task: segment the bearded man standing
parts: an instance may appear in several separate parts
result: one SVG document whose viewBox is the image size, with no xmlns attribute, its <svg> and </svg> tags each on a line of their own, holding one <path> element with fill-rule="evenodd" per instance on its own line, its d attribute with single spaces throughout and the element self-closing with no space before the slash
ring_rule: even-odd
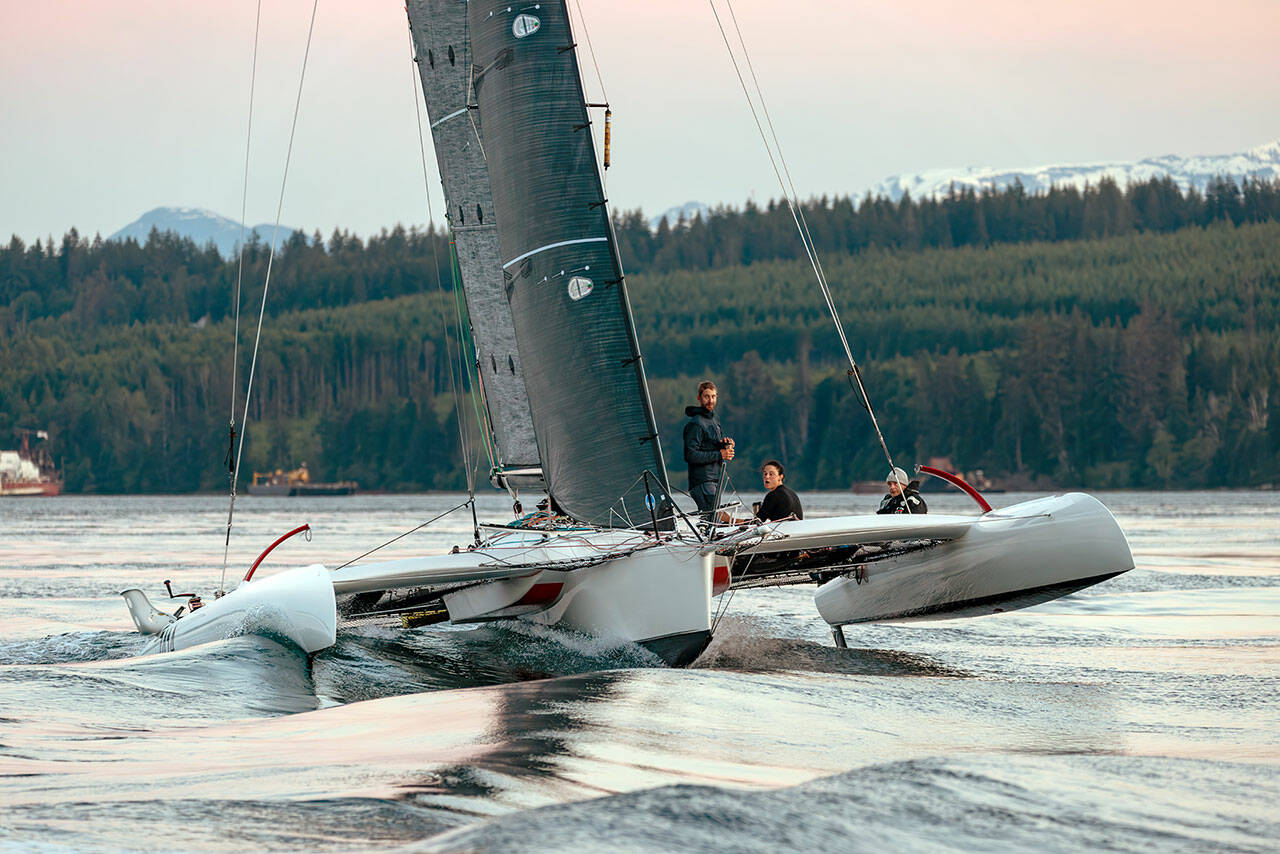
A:
<svg viewBox="0 0 1280 854">
<path fill-rule="evenodd" d="M 715 415 L 718 393 L 716 385 L 711 380 L 699 383 L 697 393 L 698 405 L 686 407 L 687 422 L 683 431 L 683 448 L 688 470 L 689 491 L 704 518 L 710 519 L 714 509 L 725 462 L 734 459 L 734 440 L 725 436 Z"/>
</svg>

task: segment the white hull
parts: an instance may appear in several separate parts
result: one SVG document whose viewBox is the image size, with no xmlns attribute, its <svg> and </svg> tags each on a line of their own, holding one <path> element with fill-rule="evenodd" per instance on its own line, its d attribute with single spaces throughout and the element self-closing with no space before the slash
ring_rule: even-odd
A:
<svg viewBox="0 0 1280 854">
<path fill-rule="evenodd" d="M 310 654 L 332 645 L 336 637 L 336 594 L 419 589 L 438 590 L 450 623 L 465 624 L 517 618 L 642 644 L 671 664 L 685 664 L 697 656 L 710 640 L 713 555 L 696 543 L 655 543 L 649 535 L 624 531 L 577 531 L 560 533 L 520 532 L 502 536 L 473 551 L 358 565 L 331 572 L 316 564 L 242 584 L 234 591 L 178 618 L 154 607 L 139 589 L 123 592 L 138 630 L 156 637 L 144 652 L 166 652 L 245 633 L 272 634 L 288 640 Z"/>
<path fill-rule="evenodd" d="M 1099 501 L 1085 494 L 1073 493 L 1025 502 L 972 519 L 962 535 L 929 548 L 863 564 L 862 570 L 843 574 L 821 586 L 814 597 L 820 615 L 832 626 L 863 622 L 971 616 L 994 613 L 1037 604 L 1134 568 L 1128 543 L 1111 513 Z"/>
<path fill-rule="evenodd" d="M 645 646 L 671 664 L 685 664 L 695 659 L 711 638 L 712 556 L 696 545 L 675 543 L 638 551 L 590 568 L 568 571 L 544 570 L 539 580 L 544 583 L 564 583 L 563 591 L 548 608 L 525 616 L 526 620 L 624 639 Z"/>
<path fill-rule="evenodd" d="M 764 565 L 764 576 L 799 572 L 842 573 L 819 587 L 814 599 L 820 614 L 832 627 L 851 623 L 989 614 L 1046 601 L 1133 568 L 1127 541 L 1109 511 L 1094 498 L 1076 493 L 1026 502 L 981 516 L 854 516 L 765 524 L 707 544 L 676 540 L 658 541 L 637 531 L 521 531 L 500 535 L 471 551 L 358 565 L 329 572 L 316 564 L 248 583 L 180 619 L 155 609 L 139 590 L 124 592 L 138 629 L 158 636 L 148 651 L 169 651 L 248 632 L 276 634 L 313 653 L 334 643 L 336 631 L 335 595 L 405 591 L 409 603 L 425 603 L 430 622 L 475 623 L 516 618 L 643 644 L 671 664 L 690 663 L 710 641 L 714 564 L 733 562 L 735 574 Z M 413 605 L 358 614 L 415 617 Z"/>
<path fill-rule="evenodd" d="M 332 574 L 333 585 L 340 594 L 451 584 L 466 585 L 441 596 L 450 622 L 458 624 L 517 618 L 642 644 L 672 664 L 688 663 L 710 640 L 713 555 L 696 543 L 670 542 L 655 544 L 650 536 L 632 531 L 585 531 L 544 534 L 540 532 L 515 533 L 500 537 L 475 551 L 408 559 L 345 568 Z"/>
<path fill-rule="evenodd" d="M 234 591 L 178 618 L 155 608 L 141 591 L 133 589 L 122 592 L 139 631 L 156 636 L 143 653 L 173 651 L 248 633 L 271 634 L 289 640 L 309 654 L 331 646 L 336 640 L 336 605 L 330 574 L 322 565 L 310 565 L 243 583 Z"/>
</svg>

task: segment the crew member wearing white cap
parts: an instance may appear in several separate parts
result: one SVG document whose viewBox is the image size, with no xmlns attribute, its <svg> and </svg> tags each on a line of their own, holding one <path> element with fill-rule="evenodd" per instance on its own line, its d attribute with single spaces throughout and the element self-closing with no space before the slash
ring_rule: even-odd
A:
<svg viewBox="0 0 1280 854">
<path fill-rule="evenodd" d="M 895 466 L 886 479 L 888 493 L 883 499 L 876 514 L 894 514 L 909 513 L 914 515 L 928 513 L 927 505 L 919 494 L 919 480 L 910 480 L 904 470 Z"/>
</svg>

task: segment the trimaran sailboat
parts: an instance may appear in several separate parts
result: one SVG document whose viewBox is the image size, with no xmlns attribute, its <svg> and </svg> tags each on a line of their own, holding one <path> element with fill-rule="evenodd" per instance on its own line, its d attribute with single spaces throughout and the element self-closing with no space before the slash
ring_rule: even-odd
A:
<svg viewBox="0 0 1280 854">
<path fill-rule="evenodd" d="M 407 9 L 465 297 L 471 319 L 477 368 L 499 461 L 491 479 L 514 494 L 521 488 L 538 487 L 552 496 L 560 515 L 483 527 L 488 535 L 463 552 L 350 565 L 332 572 L 315 564 L 251 581 L 187 614 L 161 612 L 137 589 L 124 594 L 139 630 L 156 635 L 152 650 L 173 650 L 255 628 L 286 636 L 310 653 L 334 643 L 339 616 L 394 617 L 405 626 L 521 619 L 635 641 L 673 665 L 691 662 L 711 640 L 713 599 L 729 589 L 817 581 L 816 606 L 843 646 L 842 626 L 850 623 L 992 613 L 1042 602 L 1132 569 L 1129 546 L 1110 512 L 1094 498 L 1077 493 L 1038 499 L 976 516 L 853 516 L 701 528 L 689 522 L 672 499 L 601 176 L 566 1 L 513 4 L 491 0 L 410 0 Z M 592 406 L 582 406 L 583 389 L 591 389 Z"/>
</svg>

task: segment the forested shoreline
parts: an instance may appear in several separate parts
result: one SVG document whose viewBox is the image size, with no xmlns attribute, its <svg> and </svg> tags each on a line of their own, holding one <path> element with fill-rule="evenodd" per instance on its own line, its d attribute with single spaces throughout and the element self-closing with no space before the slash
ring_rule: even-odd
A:
<svg viewBox="0 0 1280 854">
<path fill-rule="evenodd" d="M 1215 182 L 1207 193 L 1181 193 L 1168 181 L 1121 188 L 1107 182 L 1086 191 L 954 193 L 942 200 L 817 200 L 804 208 L 887 439 L 902 462 L 941 456 L 1017 485 L 1151 489 L 1280 484 L 1280 182 Z M 70 492 L 182 492 L 224 489 L 236 264 L 174 235 L 153 234 L 145 245 L 87 240 L 73 231 L 57 242 L 0 246 L 0 448 L 17 426 L 48 428 Z M 245 470 L 310 465 L 313 477 L 390 490 L 455 489 L 465 485 L 451 379 L 461 372 L 446 238 L 438 232 L 397 228 L 370 239 L 294 235 L 274 263 L 246 449 Z M 796 488 L 838 488 L 882 476 L 883 459 L 867 417 L 847 383 L 838 343 L 787 211 L 772 204 L 648 230 L 637 211 L 615 220 L 670 470 L 680 472 L 678 430 L 697 381 L 708 376 L 721 384 L 722 420 L 742 452 L 732 471 L 742 487 L 755 488 L 754 466 L 767 457 L 781 458 Z M 246 252 L 243 304 L 249 322 L 255 321 L 268 252 L 256 244 Z M 251 338 L 243 318 L 239 369 L 242 388 Z"/>
</svg>

